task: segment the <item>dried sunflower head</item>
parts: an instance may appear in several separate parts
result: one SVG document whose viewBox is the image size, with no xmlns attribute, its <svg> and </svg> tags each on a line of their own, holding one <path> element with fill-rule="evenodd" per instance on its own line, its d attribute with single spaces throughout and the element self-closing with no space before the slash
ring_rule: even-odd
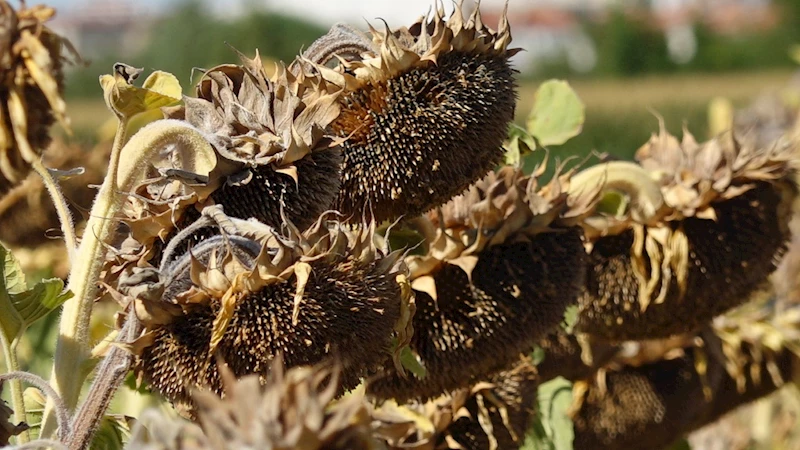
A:
<svg viewBox="0 0 800 450">
<path fill-rule="evenodd" d="M 338 89 L 318 77 L 301 71 L 293 73 L 280 66 L 271 79 L 267 76 L 261 58 L 257 54 L 252 60 L 241 55 L 242 65 L 223 65 L 207 70 L 197 86 L 197 98 L 184 98 L 185 107 L 175 112 L 204 133 L 223 159 L 221 164 L 227 166 L 223 183 L 210 197 L 215 203 L 224 205 L 229 216 L 243 218 L 253 217 L 270 226 L 277 227 L 281 224 L 281 209 L 300 230 L 307 228 L 325 211 L 331 207 L 339 187 L 340 141 L 330 136 L 324 131 L 339 114 Z"/>
<path fill-rule="evenodd" d="M 462 14 L 462 1 L 453 14 L 445 20 L 443 8 L 438 6 L 431 17 L 423 17 L 407 28 L 379 31 L 371 27 L 368 38 L 353 30 L 342 39 L 341 29 L 336 29 L 316 43 L 299 63 L 316 67 L 325 79 L 345 89 L 340 101 L 341 113 L 331 124 L 331 130 L 346 140 L 343 145 L 342 187 L 336 208 L 357 220 L 366 216 L 380 222 L 402 216 L 412 217 L 445 203 L 495 167 L 503 156 L 502 143 L 515 110 L 516 86 L 508 59 L 518 51 L 507 49 L 512 37 L 504 11 L 497 32 L 483 25 L 478 7 L 467 19 Z M 336 66 L 328 69 L 323 64 L 338 52 L 349 56 L 338 58 Z"/>
<path fill-rule="evenodd" d="M 615 340 L 658 338 L 695 330 L 719 314 L 746 301 L 766 283 L 786 248 L 790 235 L 788 226 L 791 206 L 797 192 L 793 179 L 793 159 L 796 149 L 788 140 L 763 149 L 744 144 L 727 134 L 700 144 L 687 131 L 682 142 L 662 130 L 636 153 L 642 168 L 626 162 L 624 176 L 616 177 L 621 164 L 609 163 L 607 193 L 618 188 L 623 200 L 632 199 L 628 208 L 621 208 L 621 214 L 597 215 L 586 221 L 589 257 L 585 292 L 580 301 L 578 330 Z M 632 180 L 638 184 L 621 185 Z"/>
<path fill-rule="evenodd" d="M 134 188 L 123 208 L 123 219 L 130 230 L 124 250 L 115 256 L 114 266 L 124 265 L 127 261 L 158 260 L 163 242 L 198 218 L 203 207 L 221 203 L 229 216 L 246 219 L 253 218 L 275 228 L 282 227 L 282 214 L 301 229 L 305 229 L 330 207 L 339 187 L 340 150 L 337 142 L 323 131 L 338 114 L 336 89 L 313 75 L 288 72 L 281 67 L 272 78 L 268 77 L 257 53 L 254 59 L 242 58 L 242 65 L 223 65 L 207 70 L 197 87 L 197 97 L 184 97 L 184 105 L 164 108 L 168 120 L 177 120 L 176 124 L 198 130 L 214 149 L 214 160 L 207 176 L 183 171 L 177 162 L 193 157 L 178 145 L 164 148 L 143 181 Z M 161 120 L 151 126 L 168 123 Z"/>
<path fill-rule="evenodd" d="M 586 381 L 577 382 L 574 387 L 575 405 L 575 448 L 648 449 L 666 447 L 678 437 L 709 424 L 738 407 L 770 394 L 782 386 L 796 373 L 798 361 L 796 346 L 798 339 L 797 326 L 800 311 L 794 311 L 786 317 L 781 314 L 768 317 L 759 311 L 717 319 L 710 333 L 703 333 L 688 346 L 676 349 L 663 359 L 639 365 L 615 364 Z"/>
<path fill-rule="evenodd" d="M 210 392 L 196 392 L 192 395 L 198 406 L 197 411 L 199 426 L 182 420 L 165 421 L 161 415 L 152 415 L 146 428 L 139 426 L 126 450 L 173 450 L 181 449 L 214 450 L 247 448 L 281 450 L 379 450 L 383 448 L 371 435 L 371 420 L 365 403 L 360 395 L 352 395 L 338 401 L 333 401 L 338 389 L 338 370 L 324 367 L 297 367 L 287 370 L 283 368 L 279 357 L 272 364 L 263 386 L 260 377 L 252 375 L 236 380 L 230 372 L 222 372 L 225 379 L 225 391 L 222 398 Z"/>
<path fill-rule="evenodd" d="M 473 383 L 513 362 L 562 320 L 566 307 L 575 301 L 583 283 L 584 258 L 580 228 L 574 226 L 590 208 L 594 194 L 568 196 L 566 192 L 571 172 L 557 174 L 546 186 L 537 186 L 536 175 L 528 177 L 508 166 L 497 173 L 492 173 L 443 208 L 441 216 L 422 217 L 413 222 L 413 226 L 426 238 L 427 246 L 421 254 L 405 258 L 411 272 L 411 286 L 415 293 L 416 312 L 412 321 L 414 329 L 410 349 L 427 373 L 421 378 L 411 374 L 405 378 L 391 370 L 370 384 L 369 391 L 380 398 L 430 398 Z"/>
<path fill-rule="evenodd" d="M 49 143 L 49 129 L 56 119 L 67 126 L 66 105 L 61 96 L 63 89 L 63 75 L 62 68 L 65 58 L 62 47 L 66 41 L 43 25 L 56 14 L 54 9 L 41 5 L 28 8 L 23 4 L 20 9 L 14 10 L 7 1 L 0 1 L 0 104 L 0 195 L 23 180 L 30 170 L 30 163 L 39 158 Z"/>
<path fill-rule="evenodd" d="M 490 375 L 485 381 L 426 402 L 400 405 L 388 400 L 372 410 L 374 434 L 385 441 L 390 449 L 410 448 L 420 450 L 449 449 L 473 450 L 515 449 L 520 447 L 533 418 L 538 384 L 536 371 L 528 361 L 522 360 L 510 369 Z"/>
<path fill-rule="evenodd" d="M 147 332 L 137 345 L 139 355 L 137 369 L 147 383 L 183 410 L 192 410 L 189 390 L 195 388 L 220 393 L 221 387 L 217 358 L 226 363 L 237 377 L 252 373 L 265 376 L 275 356 L 281 352 L 288 367 L 315 363 L 332 358 L 341 360 L 343 390 L 358 385 L 360 377 L 370 374 L 390 353 L 393 335 L 401 341 L 406 339 L 394 330 L 404 330 L 409 299 L 401 285 L 405 270 L 399 253 L 390 254 L 376 247 L 371 228 L 356 232 L 348 232 L 337 222 L 329 222 L 327 214 L 302 235 L 295 228 L 287 238 L 258 222 L 230 219 L 215 206 L 214 220 L 223 233 L 207 238 L 184 254 L 172 254 L 172 250 L 206 223 L 199 221 L 176 237 L 167 249 L 157 276 L 144 294 L 136 295 L 135 309 Z"/>
</svg>

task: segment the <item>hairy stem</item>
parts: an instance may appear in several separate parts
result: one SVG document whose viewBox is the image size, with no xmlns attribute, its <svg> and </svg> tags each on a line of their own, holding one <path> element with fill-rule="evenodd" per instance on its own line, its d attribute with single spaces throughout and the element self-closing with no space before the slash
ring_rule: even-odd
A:
<svg viewBox="0 0 800 450">
<path fill-rule="evenodd" d="M 11 394 L 13 411 L 17 422 L 27 422 L 27 417 L 24 402 L 22 387 L 20 380 L 13 377 L 9 377 L 9 383 Z M 6 363 L 8 373 L 14 373 L 19 371 L 19 365 L 16 353 L 16 346 L 17 338 L 13 342 L 9 342 L 4 333 L 0 332 L 0 343 Z M 17 444 L 27 443 L 30 439 L 30 433 L 26 430 L 16 436 Z"/>
<path fill-rule="evenodd" d="M 55 405 L 55 409 L 60 430 L 58 438 L 63 442 L 71 433 L 69 413 L 63 402 L 59 396 L 45 380 L 37 375 L 31 373 L 18 371 L 12 371 L 0 376 L 0 381 L 8 380 L 21 382 L 23 381 L 40 389 L 49 399 L 53 401 Z"/>
<path fill-rule="evenodd" d="M 70 266 L 74 265 L 75 261 L 75 254 L 77 250 L 77 241 L 74 226 L 73 218 L 59 185 L 50 172 L 44 165 L 40 159 L 36 159 L 32 164 L 33 169 L 38 173 L 47 189 L 56 210 L 67 249 Z"/>
<path fill-rule="evenodd" d="M 103 418 L 114 396 L 132 365 L 134 358 L 130 351 L 117 345 L 112 345 L 99 367 L 96 377 L 84 402 L 75 415 L 71 427 L 72 431 L 66 442 L 69 450 L 83 450 L 89 447 L 93 437 Z M 126 321 L 115 342 L 124 344 L 133 342 L 141 331 L 141 325 L 134 312 L 130 312 Z"/>
<path fill-rule="evenodd" d="M 75 296 L 64 304 L 51 379 L 51 384 L 62 397 L 68 408 L 74 409 L 78 402 L 79 393 L 86 376 L 85 365 L 89 357 L 89 324 L 92 306 L 98 291 L 98 283 L 103 266 L 107 246 L 118 222 L 115 218 L 126 197 L 120 193 L 131 192 L 137 183 L 143 180 L 153 161 L 158 159 L 159 152 L 169 145 L 189 149 L 192 155 L 213 154 L 213 150 L 200 132 L 184 122 L 173 120 L 162 120 L 150 124 L 137 133 L 120 149 L 123 138 L 116 139 L 109 166 L 109 171 L 96 197 L 76 258 L 70 277 L 68 288 Z M 49 437 L 55 429 L 51 403 L 47 402 L 42 425 L 42 437 Z M 121 122 L 120 129 L 126 125 Z"/>
</svg>

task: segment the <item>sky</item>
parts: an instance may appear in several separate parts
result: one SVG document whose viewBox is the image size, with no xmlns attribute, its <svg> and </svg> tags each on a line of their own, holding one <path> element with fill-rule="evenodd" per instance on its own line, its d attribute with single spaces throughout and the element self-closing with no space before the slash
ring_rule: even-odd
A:
<svg viewBox="0 0 800 450">
<path fill-rule="evenodd" d="M 207 5 L 218 14 L 229 14 L 244 10 L 248 4 L 257 7 L 266 7 L 279 12 L 307 17 L 322 24 L 331 24 L 338 21 L 357 23 L 365 19 L 373 21 L 378 17 L 384 17 L 389 23 L 408 23 L 426 12 L 431 6 L 434 0 L 231 0 L 203 0 Z M 29 3 L 45 3 L 65 13 L 90 3 L 104 0 L 42 0 L 34 1 L 28 0 Z M 169 7 L 180 0 L 127 0 L 143 10 L 152 11 Z M 488 5 L 502 5 L 505 0 L 483 0 L 482 3 Z M 452 0 L 444 0 L 445 8 L 448 12 L 453 10 Z"/>
</svg>

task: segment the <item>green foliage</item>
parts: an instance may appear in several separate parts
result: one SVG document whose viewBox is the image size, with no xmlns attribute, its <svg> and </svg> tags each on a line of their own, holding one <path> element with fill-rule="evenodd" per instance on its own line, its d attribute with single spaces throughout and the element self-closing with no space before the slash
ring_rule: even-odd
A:
<svg viewBox="0 0 800 450">
<path fill-rule="evenodd" d="M 559 376 L 541 385 L 538 390 L 538 415 L 534 425 L 526 437 L 526 441 L 520 449 L 525 450 L 573 450 L 574 431 L 572 421 L 568 415 L 568 411 L 572 403 L 572 383 Z"/>
<path fill-rule="evenodd" d="M 527 120 L 527 129 L 536 139 L 540 145 L 544 146 L 564 144 L 567 140 L 578 135 L 582 128 L 585 118 L 584 106 L 579 97 L 566 81 L 560 80 L 550 80 L 543 83 L 538 89 L 532 110 Z"/>
<path fill-rule="evenodd" d="M 26 283 L 25 276 L 17 261 L 9 251 L 0 244 L 0 259 L 3 263 L 0 275 L 0 329 L 6 342 L 12 342 L 18 339 L 29 326 L 55 309 L 72 296 L 70 292 L 63 292 L 64 285 L 62 280 L 57 278 L 46 279 L 36 283 L 29 289 Z"/>
<path fill-rule="evenodd" d="M 550 80 L 541 84 L 536 92 L 533 107 L 527 119 L 525 129 L 513 123 L 510 127 L 508 139 L 504 145 L 506 152 L 505 163 L 512 165 L 519 165 L 523 157 L 540 146 L 561 145 L 571 138 L 580 134 L 585 118 L 585 108 L 579 97 L 566 81 L 558 80 Z"/>
</svg>

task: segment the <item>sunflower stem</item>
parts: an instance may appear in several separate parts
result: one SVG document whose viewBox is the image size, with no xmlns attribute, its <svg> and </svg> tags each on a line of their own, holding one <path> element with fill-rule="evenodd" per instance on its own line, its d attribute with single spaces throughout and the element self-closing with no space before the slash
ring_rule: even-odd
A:
<svg viewBox="0 0 800 450">
<path fill-rule="evenodd" d="M 99 426 L 114 396 L 132 365 L 134 358 L 130 351 L 117 345 L 112 344 L 99 367 L 97 375 L 84 402 L 76 413 L 71 425 L 71 432 L 67 439 L 67 447 L 71 450 L 84 450 L 91 444 L 92 438 Z M 133 341 L 141 331 L 141 325 L 134 312 L 129 312 L 128 317 L 114 343 L 126 344 Z"/>
<path fill-rule="evenodd" d="M 68 206 L 65 198 L 57 182 L 47 167 L 45 167 L 41 159 L 36 159 L 32 164 L 33 169 L 38 173 L 47 189 L 56 210 L 67 249 L 70 266 L 74 265 L 75 254 L 77 250 L 77 241 L 75 231 L 73 218 Z"/>
<path fill-rule="evenodd" d="M 13 411 L 17 422 L 27 422 L 27 416 L 25 408 L 22 387 L 21 383 L 19 379 L 11 378 L 9 382 L 11 393 Z M 9 342 L 4 333 L 0 333 L 0 346 L 2 346 L 3 354 L 7 368 L 7 373 L 19 372 L 19 364 L 16 352 L 16 342 L 18 342 L 20 335 L 24 332 L 24 328 L 12 342 Z M 16 437 L 18 444 L 23 444 L 30 441 L 29 431 L 25 430 Z"/>
<path fill-rule="evenodd" d="M 108 244 L 118 222 L 115 217 L 127 196 L 119 193 L 131 192 L 137 183 L 144 179 L 152 161 L 157 159 L 158 152 L 169 145 L 188 147 L 195 154 L 214 152 L 199 131 L 184 122 L 173 120 L 163 120 L 152 123 L 138 132 L 125 144 L 124 130 L 127 120 L 121 120 L 119 126 L 120 133 L 116 136 L 107 175 L 97 195 L 77 253 L 68 286 L 74 297 L 64 303 L 55 357 L 50 383 L 63 399 L 70 411 L 77 405 L 81 388 L 87 375 L 85 368 L 90 355 L 89 346 L 89 324 L 93 303 L 98 291 L 98 286 Z M 42 420 L 42 438 L 51 436 L 56 426 L 54 421 L 52 402 L 48 401 Z"/>
</svg>

